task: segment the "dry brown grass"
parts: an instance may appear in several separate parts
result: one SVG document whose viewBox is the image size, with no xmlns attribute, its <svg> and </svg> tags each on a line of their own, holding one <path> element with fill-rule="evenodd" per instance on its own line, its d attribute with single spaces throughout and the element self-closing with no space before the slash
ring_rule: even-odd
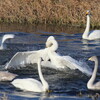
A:
<svg viewBox="0 0 100 100">
<path fill-rule="evenodd" d="M 63 24 L 64 25 L 69 24 L 74 25 L 76 24 L 80 26 L 81 25 L 85 23 L 86 18 L 85 17 L 85 13 L 87 9 L 91 10 L 93 16 L 92 17 L 92 26 L 100 26 L 100 0 L 0 0 L 0 22 L 5 22 L 12 23 L 16 22 L 21 23 L 36 23 L 55 24 L 59 25 Z"/>
</svg>

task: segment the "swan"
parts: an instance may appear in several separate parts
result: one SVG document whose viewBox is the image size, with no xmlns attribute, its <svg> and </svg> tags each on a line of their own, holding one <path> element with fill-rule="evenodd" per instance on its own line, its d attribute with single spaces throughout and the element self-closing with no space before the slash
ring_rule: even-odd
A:
<svg viewBox="0 0 100 100">
<path fill-rule="evenodd" d="M 0 81 L 11 81 L 17 76 L 19 75 L 15 74 L 14 74 L 7 71 L 0 71 Z"/>
<path fill-rule="evenodd" d="M 50 66 L 48 67 L 53 66 L 54 67 L 48 60 L 49 58 L 48 53 L 48 49 L 53 50 L 51 51 L 56 51 L 58 47 L 58 44 L 53 36 L 51 36 L 46 40 L 50 40 L 53 41 L 52 44 L 51 48 L 48 48 L 49 44 L 48 46 L 46 42 L 46 48 L 40 50 L 34 51 L 21 52 L 17 52 L 6 65 L 5 68 L 6 69 L 14 68 L 15 69 L 20 66 L 21 67 L 26 67 L 25 63 L 26 64 L 33 64 L 38 62 L 36 61 L 40 58 L 38 57 L 42 57 L 44 61 L 42 63 L 43 66 Z"/>
<path fill-rule="evenodd" d="M 14 80 L 10 83 L 12 84 L 16 87 L 21 89 L 22 90 L 27 91 L 40 92 L 47 92 L 49 90 L 49 86 L 47 82 L 44 78 L 41 71 L 41 66 L 42 58 L 39 58 L 37 63 L 38 65 L 38 72 L 41 82 L 33 78 L 17 79 Z"/>
<path fill-rule="evenodd" d="M 7 39 L 14 38 L 15 35 L 13 34 L 6 34 L 2 37 L 0 49 L 2 49 L 0 50 L 4 49 L 4 43 Z"/>
<path fill-rule="evenodd" d="M 92 73 L 92 72 L 88 65 L 84 63 L 81 63 L 73 58 L 69 56 L 62 56 L 57 53 L 56 52 L 57 48 L 58 50 L 58 43 L 53 36 L 49 36 L 46 42 L 46 48 L 44 49 L 39 50 L 35 51 L 19 52 L 17 52 L 5 66 L 5 69 L 13 68 L 15 69 L 20 67 L 18 66 L 22 67 L 26 67 L 25 63 L 26 64 L 30 64 L 30 63 L 32 64 L 37 63 L 38 58 L 41 57 L 42 57 L 44 61 L 42 61 L 41 65 L 45 67 L 48 67 L 56 69 L 60 69 L 69 68 L 73 70 L 78 69 L 82 72 L 88 75 L 91 75 Z M 49 60 L 50 58 L 50 62 Z"/>
<path fill-rule="evenodd" d="M 96 56 L 91 56 L 93 57 L 89 58 L 90 61 L 94 61 L 95 63 L 94 70 L 92 76 L 88 82 L 87 84 L 87 88 L 91 90 L 100 90 L 100 81 L 96 83 L 94 83 L 96 76 L 96 75 L 98 68 L 98 60 Z"/>
<path fill-rule="evenodd" d="M 54 37 L 52 36 L 51 36 L 47 39 L 46 44 L 47 49 L 48 47 L 48 54 L 50 61 L 51 59 L 51 63 L 53 66 L 54 67 L 58 68 L 57 69 L 61 68 L 59 69 L 64 68 L 66 68 L 67 67 L 73 70 L 77 69 L 84 73 L 88 75 L 91 75 L 92 74 L 91 70 L 88 65 L 84 63 L 82 66 L 82 63 L 76 60 L 70 56 L 62 56 L 55 52 L 53 51 L 56 51 L 58 48 L 58 44 Z M 85 64 L 85 68 L 84 66 Z"/>
<path fill-rule="evenodd" d="M 88 9 L 86 13 L 87 17 L 87 21 L 86 28 L 82 36 L 83 39 L 91 40 L 100 39 L 100 30 L 94 30 L 90 32 L 89 33 L 90 29 L 90 11 Z"/>
</svg>

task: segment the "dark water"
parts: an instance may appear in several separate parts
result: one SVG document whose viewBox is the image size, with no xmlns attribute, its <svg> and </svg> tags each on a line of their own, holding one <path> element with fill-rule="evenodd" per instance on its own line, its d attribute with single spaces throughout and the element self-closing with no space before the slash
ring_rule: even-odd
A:
<svg viewBox="0 0 100 100">
<path fill-rule="evenodd" d="M 83 40 L 81 37 L 84 30 L 84 29 L 72 27 L 68 27 L 64 26 L 65 27 L 47 26 L 41 25 L 37 26 L 27 25 L 5 25 L 5 24 L 0 26 L 1 33 L 0 34 L 0 38 L 5 34 L 15 34 L 15 38 L 10 40 L 7 40 L 5 43 L 6 49 L 4 50 L 0 50 L 0 64 L 1 68 L 6 64 L 16 52 L 23 51 L 27 51 L 38 50 L 44 48 L 45 48 L 45 42 L 48 37 L 52 35 L 53 36 L 55 37 L 59 44 L 59 47 L 57 51 L 60 55 L 68 55 L 79 61 L 86 62 L 93 70 L 94 63 L 91 62 L 87 60 L 90 57 L 96 55 L 96 56 L 100 56 L 100 40 L 96 40 L 92 41 Z M 45 78 L 49 84 L 50 88 L 53 92 L 49 94 L 39 93 L 28 92 L 24 92 L 20 90 L 13 87 L 10 83 L 11 82 L 0 82 L 0 88 L 1 94 L 0 92 L 0 97 L 7 97 L 10 100 L 39 100 L 37 99 L 44 100 L 67 100 L 65 99 L 72 100 L 95 100 L 94 95 L 98 92 L 88 90 L 86 86 L 87 82 L 88 81 L 90 77 L 87 76 L 78 70 L 71 70 L 67 71 L 48 68 L 42 68 L 42 71 Z M 35 77 L 33 78 L 39 79 L 38 76 L 37 69 L 35 66 L 33 69 L 32 65 L 29 65 L 29 66 L 23 69 L 14 70 L 10 70 L 10 71 L 19 75 L 19 77 Z M 98 72 L 97 79 L 98 80 L 100 80 L 100 75 Z M 98 100 L 100 99 L 99 97 Z"/>
</svg>

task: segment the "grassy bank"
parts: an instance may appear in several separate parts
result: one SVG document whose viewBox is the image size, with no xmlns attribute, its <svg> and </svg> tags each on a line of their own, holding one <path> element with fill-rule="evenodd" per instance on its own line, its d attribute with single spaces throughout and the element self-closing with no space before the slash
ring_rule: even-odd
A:
<svg viewBox="0 0 100 100">
<path fill-rule="evenodd" d="M 0 22 L 15 23 L 15 22 L 20 23 L 31 23 L 39 24 L 37 23 L 48 24 L 67 25 L 65 24 L 73 25 L 77 25 L 81 26 L 81 25 L 85 24 L 86 20 L 85 13 L 87 9 L 91 10 L 93 16 L 91 18 L 92 22 L 92 26 L 100 26 L 100 1 L 98 0 L 0 0 Z"/>
</svg>

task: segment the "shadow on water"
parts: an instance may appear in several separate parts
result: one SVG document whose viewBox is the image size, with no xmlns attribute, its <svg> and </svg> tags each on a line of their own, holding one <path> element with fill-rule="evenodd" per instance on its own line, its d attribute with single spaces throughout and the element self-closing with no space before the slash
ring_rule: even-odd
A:
<svg viewBox="0 0 100 100">
<path fill-rule="evenodd" d="M 0 29 L 1 31 L 0 36 L 0 40 L 4 34 L 15 34 L 15 38 L 10 40 L 7 40 L 4 45 L 6 45 L 7 48 L 4 50 L 0 50 L 0 65 L 3 66 L 7 63 L 16 52 L 23 51 L 27 51 L 38 50 L 44 48 L 45 48 L 45 42 L 48 37 L 49 36 L 53 35 L 55 37 L 59 44 L 59 47 L 57 51 L 60 55 L 68 55 L 79 61 L 84 62 L 86 62 L 93 70 L 94 63 L 91 62 L 87 60 L 90 57 L 94 55 L 99 56 L 100 56 L 100 40 L 90 41 L 85 40 L 81 39 L 82 33 L 85 30 L 83 29 L 75 28 L 69 27 L 69 28 L 65 26 L 64 27 L 52 26 L 47 26 L 41 25 L 37 26 L 27 25 L 18 25 L 16 24 L 12 25 L 8 25 L 2 24 L 4 25 L 0 25 Z M 60 100 L 58 99 L 64 100 L 68 99 L 69 100 L 95 100 L 94 96 L 96 92 L 92 92 L 87 89 L 86 84 L 90 77 L 87 76 L 78 70 L 69 70 L 71 69 L 60 70 L 42 67 L 42 71 L 45 78 L 48 82 L 50 86 L 50 89 L 54 91 L 53 92 L 47 95 L 47 94 L 42 93 L 24 92 L 22 91 L 13 87 L 10 83 L 11 82 L 0 82 L 0 88 L 1 94 L 0 92 L 0 97 L 5 98 L 7 98 L 9 100 L 25 100 L 23 99 L 29 100 L 33 99 L 33 98 L 37 100 L 39 99 L 42 100 Z M 33 65 L 28 65 L 28 67 L 14 70 L 8 70 L 11 72 L 18 74 L 20 78 L 29 77 L 34 78 L 39 80 L 38 76 L 37 67 Z M 99 80 L 99 76 L 97 76 L 97 80 Z M 90 98 L 87 96 L 90 95 Z M 7 99 L 2 99 L 5 100 Z"/>
</svg>

